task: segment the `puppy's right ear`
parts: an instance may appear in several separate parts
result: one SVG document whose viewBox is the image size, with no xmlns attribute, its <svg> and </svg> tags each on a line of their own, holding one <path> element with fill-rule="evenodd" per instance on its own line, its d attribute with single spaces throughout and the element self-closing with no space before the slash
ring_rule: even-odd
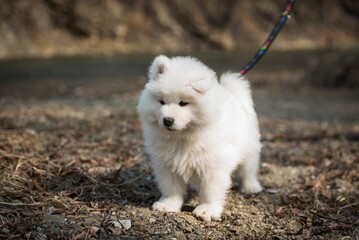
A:
<svg viewBox="0 0 359 240">
<path fill-rule="evenodd" d="M 149 80 L 157 80 L 160 76 L 162 74 L 166 71 L 170 63 L 170 59 L 167 57 L 163 55 L 160 55 L 156 57 L 152 63 L 149 69 L 149 73 L 148 74 Z"/>
</svg>

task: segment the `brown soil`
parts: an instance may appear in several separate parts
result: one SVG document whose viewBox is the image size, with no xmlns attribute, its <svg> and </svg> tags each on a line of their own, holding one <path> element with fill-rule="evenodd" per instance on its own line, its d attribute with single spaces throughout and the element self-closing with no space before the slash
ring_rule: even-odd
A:
<svg viewBox="0 0 359 240">
<path fill-rule="evenodd" d="M 0 238 L 7 239 L 357 239 L 359 232 L 359 128 L 358 121 L 349 124 L 339 123 L 325 123 L 277 118 L 270 115 L 261 116 L 260 121 L 263 147 L 260 180 L 265 188 L 264 192 L 254 195 L 239 194 L 236 183 L 229 193 L 226 207 L 220 221 L 205 223 L 192 216 L 191 212 L 198 202 L 197 195 L 193 192 L 180 213 L 164 213 L 152 211 L 149 206 L 160 196 L 152 177 L 148 159 L 143 150 L 140 127 L 135 110 L 139 88 L 123 94 L 114 93 L 113 86 L 105 90 L 103 86 L 90 90 L 86 88 L 64 96 L 44 98 L 39 97 L 25 98 L 2 97 L 0 104 Z"/>
</svg>

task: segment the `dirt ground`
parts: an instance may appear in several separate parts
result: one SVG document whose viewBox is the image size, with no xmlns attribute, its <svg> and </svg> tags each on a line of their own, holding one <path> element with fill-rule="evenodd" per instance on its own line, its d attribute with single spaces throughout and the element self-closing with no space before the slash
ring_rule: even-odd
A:
<svg viewBox="0 0 359 240">
<path fill-rule="evenodd" d="M 160 196 L 153 179 L 148 158 L 144 152 L 140 127 L 135 108 L 141 83 L 135 88 L 121 93 L 111 86 L 107 89 L 98 87 L 88 88 L 75 88 L 73 92 L 53 97 L 1 97 L 0 105 L 0 239 L 220 239 L 359 239 L 359 120 L 355 98 L 346 110 L 346 102 L 339 106 L 329 104 L 328 111 L 335 107 L 339 111 L 348 111 L 354 118 L 348 122 L 300 120 L 296 118 L 271 115 L 272 106 L 266 105 L 275 94 L 276 110 L 301 108 L 297 100 L 281 102 L 278 94 L 255 92 L 259 112 L 263 146 L 259 179 L 265 188 L 263 192 L 253 195 L 240 194 L 236 182 L 228 194 L 227 204 L 220 221 L 205 223 L 193 217 L 191 212 L 198 203 L 197 194 L 192 191 L 181 213 L 164 213 L 152 211 L 149 206 Z"/>
</svg>

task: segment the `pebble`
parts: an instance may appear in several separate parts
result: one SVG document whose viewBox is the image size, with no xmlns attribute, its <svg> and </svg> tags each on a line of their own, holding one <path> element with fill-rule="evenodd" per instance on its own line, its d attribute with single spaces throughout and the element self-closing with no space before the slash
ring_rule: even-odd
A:
<svg viewBox="0 0 359 240">
<path fill-rule="evenodd" d="M 94 237 L 98 234 L 96 233 L 101 229 L 97 227 L 91 227 L 89 231 L 90 236 Z"/>
<path fill-rule="evenodd" d="M 51 214 L 55 212 L 55 208 L 56 207 L 50 206 L 47 210 L 49 214 Z"/>
<path fill-rule="evenodd" d="M 110 223 L 113 227 L 118 228 L 122 228 L 121 223 L 117 221 L 110 221 Z"/>
<path fill-rule="evenodd" d="M 278 189 L 270 188 L 268 189 L 265 190 L 265 191 L 271 194 L 275 194 L 279 192 L 279 190 Z"/>
<path fill-rule="evenodd" d="M 123 227 L 127 230 L 131 228 L 131 220 L 125 219 L 126 220 L 121 220 L 119 221 Z"/>
<path fill-rule="evenodd" d="M 127 230 L 131 228 L 131 220 L 126 219 L 124 220 L 114 221 L 110 221 L 110 223 L 113 227 L 118 228 L 123 228 Z"/>
<path fill-rule="evenodd" d="M 150 218 L 149 221 L 151 223 L 153 223 L 157 221 L 153 218 Z"/>
<path fill-rule="evenodd" d="M 224 215 L 231 216 L 232 215 L 232 211 L 230 210 L 225 210 L 224 213 Z"/>
<path fill-rule="evenodd" d="M 10 230 L 4 227 L 0 229 L 0 232 L 4 234 L 6 234 L 10 233 Z"/>
<path fill-rule="evenodd" d="M 47 222 L 62 223 L 66 222 L 64 221 L 66 220 L 62 217 L 58 215 L 47 214 L 43 216 L 43 220 Z"/>
<path fill-rule="evenodd" d="M 295 220 L 291 220 L 286 227 L 287 232 L 291 234 L 298 234 L 302 231 L 303 227 L 302 225 L 299 221 Z"/>
<path fill-rule="evenodd" d="M 183 228 L 186 232 L 191 233 L 192 232 L 192 228 L 190 226 L 186 226 Z"/>
<path fill-rule="evenodd" d="M 54 233 L 59 236 L 63 235 L 62 234 L 62 232 L 61 228 L 57 227 L 53 229 Z"/>
</svg>

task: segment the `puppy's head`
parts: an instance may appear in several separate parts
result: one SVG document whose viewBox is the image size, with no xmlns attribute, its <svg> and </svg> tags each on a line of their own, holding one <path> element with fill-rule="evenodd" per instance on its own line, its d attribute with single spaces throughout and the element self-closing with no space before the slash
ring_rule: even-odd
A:
<svg viewBox="0 0 359 240">
<path fill-rule="evenodd" d="M 154 60 L 149 69 L 148 75 L 149 81 L 146 85 L 144 91 L 142 92 L 138 106 L 138 111 L 142 120 L 153 124 L 157 127 L 169 132 L 178 132 L 191 129 L 204 123 L 205 119 L 205 111 L 204 103 L 206 96 L 216 84 L 218 84 L 215 73 L 210 69 L 196 59 L 189 57 L 179 57 L 171 58 L 161 55 Z"/>
</svg>

